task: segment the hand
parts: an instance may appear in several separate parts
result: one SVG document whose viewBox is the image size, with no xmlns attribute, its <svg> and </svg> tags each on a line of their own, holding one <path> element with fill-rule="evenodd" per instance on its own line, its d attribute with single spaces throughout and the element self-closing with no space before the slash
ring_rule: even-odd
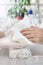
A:
<svg viewBox="0 0 43 65">
<path fill-rule="evenodd" d="M 43 43 L 43 29 L 41 29 L 37 27 L 31 26 L 32 27 L 21 30 L 21 33 L 31 41 L 37 43 Z"/>
<path fill-rule="evenodd" d="M 5 33 L 1 31 L 0 32 L 0 38 L 1 38 L 5 37 Z"/>
</svg>

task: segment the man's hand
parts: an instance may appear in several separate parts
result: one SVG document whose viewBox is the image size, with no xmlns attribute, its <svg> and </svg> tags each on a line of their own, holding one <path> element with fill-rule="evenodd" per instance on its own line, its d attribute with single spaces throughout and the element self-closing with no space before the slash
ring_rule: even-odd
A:
<svg viewBox="0 0 43 65">
<path fill-rule="evenodd" d="M 32 27 L 21 30 L 21 33 L 25 36 L 31 41 L 37 43 L 43 43 L 43 29 L 37 28 L 39 27 L 33 27 L 32 25 Z"/>
<path fill-rule="evenodd" d="M 1 38 L 5 37 L 5 33 L 1 31 L 0 32 L 0 38 Z"/>
</svg>

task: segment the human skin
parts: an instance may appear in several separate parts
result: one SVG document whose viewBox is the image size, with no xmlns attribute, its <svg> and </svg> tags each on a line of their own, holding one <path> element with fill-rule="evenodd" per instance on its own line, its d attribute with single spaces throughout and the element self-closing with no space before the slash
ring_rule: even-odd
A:
<svg viewBox="0 0 43 65">
<path fill-rule="evenodd" d="M 21 30 L 21 33 L 27 38 L 31 41 L 35 43 L 39 43 L 43 44 L 43 29 L 37 27 L 31 26 L 30 28 L 26 28 Z"/>
<path fill-rule="evenodd" d="M 2 31 L 0 31 L 0 38 L 1 38 L 5 37 L 5 33 Z"/>
</svg>

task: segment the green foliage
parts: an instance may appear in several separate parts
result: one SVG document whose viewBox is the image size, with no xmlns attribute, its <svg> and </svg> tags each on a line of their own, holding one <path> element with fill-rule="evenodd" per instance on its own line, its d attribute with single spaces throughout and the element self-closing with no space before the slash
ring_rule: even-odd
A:
<svg viewBox="0 0 43 65">
<path fill-rule="evenodd" d="M 20 2 L 18 4 L 12 7 L 8 10 L 8 16 L 10 16 L 12 18 L 17 17 L 19 13 L 20 12 L 24 12 L 24 14 L 27 14 L 27 10 L 24 8 L 22 7 L 26 5 L 26 6 L 30 5 L 30 0 L 23 0 L 23 2 L 22 2 L 19 0 L 18 1 Z"/>
<path fill-rule="evenodd" d="M 21 3 L 23 3 L 23 5 L 30 5 L 30 0 L 25 0 Z"/>
</svg>

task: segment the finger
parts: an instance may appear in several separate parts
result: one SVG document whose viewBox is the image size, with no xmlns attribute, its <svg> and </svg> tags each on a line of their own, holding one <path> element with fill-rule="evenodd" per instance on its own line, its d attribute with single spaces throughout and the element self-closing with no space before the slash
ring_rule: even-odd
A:
<svg viewBox="0 0 43 65">
<path fill-rule="evenodd" d="M 35 39 L 33 38 L 29 39 L 30 41 L 35 43 Z"/>
<path fill-rule="evenodd" d="M 31 28 L 26 28 L 20 31 L 21 33 L 27 31 L 33 31 L 34 28 L 30 27 Z"/>
<path fill-rule="evenodd" d="M 29 28 L 24 28 L 26 29 L 23 29 L 20 31 L 21 33 L 27 31 L 28 31 Z"/>
<path fill-rule="evenodd" d="M 33 31 L 26 31 L 21 33 L 25 36 L 28 35 L 32 35 L 30 36 L 34 35 L 33 36 L 35 35 Z"/>
<path fill-rule="evenodd" d="M 28 40 L 32 41 L 30 42 L 38 43 L 39 41 L 39 39 L 37 38 L 32 38 Z"/>
<path fill-rule="evenodd" d="M 33 28 L 38 28 L 35 26 L 30 26 Z"/>
<path fill-rule="evenodd" d="M 31 28 L 34 28 L 36 26 L 31 26 Z"/>
<path fill-rule="evenodd" d="M 29 39 L 34 38 L 34 36 L 32 35 L 25 35 L 25 37 Z"/>
<path fill-rule="evenodd" d="M 29 35 L 31 33 L 28 31 L 26 31 L 21 33 L 24 35 Z"/>
<path fill-rule="evenodd" d="M 34 31 L 38 29 L 38 27 L 32 26 L 31 27 L 23 29 L 22 31 L 21 29 L 21 32 L 28 31 L 32 31 L 33 30 Z"/>
<path fill-rule="evenodd" d="M 29 32 L 26 28 L 25 30 L 21 30 L 21 32 L 23 35 L 28 34 L 29 34 Z"/>
</svg>

